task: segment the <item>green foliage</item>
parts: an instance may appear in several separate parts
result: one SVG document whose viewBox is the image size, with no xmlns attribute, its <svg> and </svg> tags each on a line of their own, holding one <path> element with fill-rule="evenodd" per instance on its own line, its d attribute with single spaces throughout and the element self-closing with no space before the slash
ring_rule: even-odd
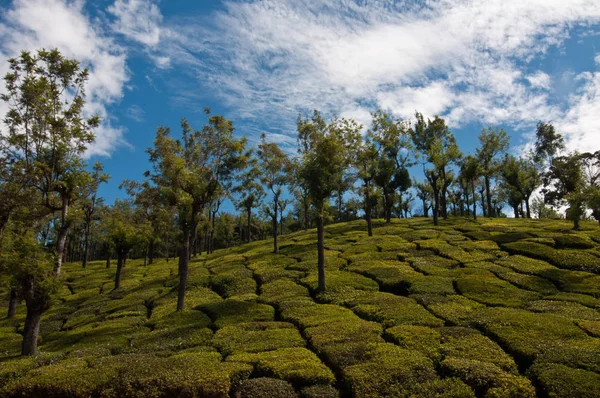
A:
<svg viewBox="0 0 600 398">
<path fill-rule="evenodd" d="M 227 358 L 227 361 L 231 361 L 247 363 L 254 365 L 256 374 L 265 377 L 272 377 L 284 380 L 298 387 L 308 386 L 316 384 L 331 384 L 335 382 L 334 375 L 319 359 L 314 353 L 304 348 L 284 348 L 276 350 L 259 353 L 252 353 L 234 354 Z"/>
<path fill-rule="evenodd" d="M 237 398 L 261 398 L 265 397 L 280 398 L 293 398 L 298 396 L 293 387 L 287 382 L 282 380 L 264 377 L 259 377 L 261 378 L 250 379 L 242 381 L 236 389 L 235 393 L 233 396 Z"/>
<path fill-rule="evenodd" d="M 227 326 L 221 329 L 216 332 L 212 343 L 224 356 L 244 352 L 253 353 L 274 350 L 282 348 L 304 347 L 305 343 L 295 326 L 293 324 L 282 322 L 255 322 L 253 323 L 241 323 L 231 326 Z"/>
<path fill-rule="evenodd" d="M 559 364 L 549 364 L 541 363 L 533 366 L 530 370 L 530 375 L 536 382 L 547 396 L 553 398 L 566 398 L 595 397 L 600 396 L 600 376 L 596 373 L 579 369 L 575 369 Z"/>
<path fill-rule="evenodd" d="M 215 303 L 202 305 L 200 309 L 208 314 L 214 321 L 214 325 L 218 328 L 243 322 L 253 322 L 274 321 L 274 308 L 268 305 L 242 301 L 230 299 Z"/>
</svg>

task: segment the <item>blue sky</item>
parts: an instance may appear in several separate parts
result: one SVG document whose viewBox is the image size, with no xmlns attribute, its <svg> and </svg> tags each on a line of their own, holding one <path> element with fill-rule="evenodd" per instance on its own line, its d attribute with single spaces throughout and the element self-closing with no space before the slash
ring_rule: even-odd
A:
<svg viewBox="0 0 600 398">
<path fill-rule="evenodd" d="M 65 55 L 79 59 L 91 69 L 87 112 L 100 114 L 105 119 L 97 134 L 97 142 L 88 152 L 89 161 L 101 160 L 113 178 L 101 191 L 109 202 L 124 194 L 117 189 L 122 179 L 140 179 L 149 166 L 145 149 L 152 144 L 157 125 L 170 125 L 173 132 L 179 132 L 179 121 L 183 116 L 199 129 L 205 121 L 202 109 L 207 106 L 233 120 L 239 134 L 245 134 L 254 143 L 263 132 L 292 151 L 295 143 L 295 119 L 299 112 L 317 108 L 326 113 L 351 117 L 368 126 L 370 112 L 381 106 L 401 118 L 411 118 L 416 109 L 428 116 L 440 115 L 447 120 L 464 152 L 473 151 L 481 128 L 489 125 L 505 128 L 511 136 L 514 151 L 526 150 L 538 120 L 550 121 L 566 136 L 569 149 L 600 150 L 600 2 L 596 0 L 431 0 L 427 1 L 357 0 L 168 1 L 130 0 L 73 1 L 57 0 L 0 0 L 0 73 L 6 73 L 6 59 L 25 49 L 58 47 Z"/>
</svg>

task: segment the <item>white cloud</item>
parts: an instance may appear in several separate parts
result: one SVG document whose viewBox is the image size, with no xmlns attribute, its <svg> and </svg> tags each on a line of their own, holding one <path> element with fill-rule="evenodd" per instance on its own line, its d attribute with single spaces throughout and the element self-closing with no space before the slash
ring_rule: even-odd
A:
<svg viewBox="0 0 600 398">
<path fill-rule="evenodd" d="M 127 116 L 131 119 L 138 122 L 142 122 L 144 121 L 146 112 L 140 106 L 136 105 L 131 105 L 127 110 Z"/>
<path fill-rule="evenodd" d="M 534 126 L 538 120 L 560 119 L 562 112 L 549 95 L 552 79 L 542 71 L 525 72 L 523 66 L 535 58 L 543 56 L 550 46 L 561 45 L 575 26 L 600 24 L 600 3 L 596 0 L 489 0 L 445 0 L 422 2 L 384 2 L 304 0 L 272 0 L 268 1 L 226 1 L 224 10 L 212 15 L 213 23 L 200 23 L 196 20 L 168 21 L 162 55 L 192 68 L 199 82 L 208 87 L 241 116 L 255 123 L 286 125 L 293 135 L 293 122 L 298 112 L 318 108 L 327 113 L 364 115 L 377 106 L 388 108 L 398 115 L 410 117 L 416 109 L 426 114 L 445 116 L 452 127 L 475 121 L 486 124 L 504 123 L 519 127 Z"/>
<path fill-rule="evenodd" d="M 113 29 L 130 39 L 150 47 L 158 45 L 160 41 L 161 30 L 160 25 L 162 21 L 162 15 L 156 3 L 148 0 L 116 0 L 113 5 L 109 6 L 107 11 L 113 15 L 116 19 Z"/>
<path fill-rule="evenodd" d="M 2 10 L 3 15 L 0 21 L 0 65 L 5 68 L 8 58 L 18 55 L 21 50 L 35 51 L 41 48 L 59 48 L 64 56 L 79 60 L 84 67 L 89 67 L 90 73 L 86 92 L 87 101 L 84 111 L 87 116 L 94 114 L 101 116 L 104 120 L 101 126 L 96 132 L 96 142 L 87 150 L 86 157 L 94 154 L 108 156 L 115 147 L 124 143 L 123 132 L 119 127 L 111 126 L 108 120 L 107 105 L 117 102 L 122 98 L 124 85 L 129 78 L 126 66 L 126 57 L 123 49 L 117 45 L 98 28 L 94 26 L 84 11 L 82 1 L 41 0 L 15 0 L 10 8 Z M 0 114 L 5 115 L 6 107 L 4 103 L 0 108 Z"/>
</svg>

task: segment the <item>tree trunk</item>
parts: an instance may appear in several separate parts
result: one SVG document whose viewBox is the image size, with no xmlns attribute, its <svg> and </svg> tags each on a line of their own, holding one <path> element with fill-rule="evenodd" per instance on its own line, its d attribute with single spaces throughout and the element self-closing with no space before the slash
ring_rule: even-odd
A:
<svg viewBox="0 0 600 398">
<path fill-rule="evenodd" d="M 69 210 L 69 202 L 67 198 L 62 198 L 62 204 L 61 225 L 57 236 L 56 255 L 56 261 L 54 269 L 54 275 L 59 277 L 63 260 L 63 256 L 65 252 L 66 242 L 67 236 L 70 228 L 70 224 L 67 219 Z"/>
<path fill-rule="evenodd" d="M 384 200 L 385 216 L 385 220 L 387 224 L 391 223 L 391 209 L 393 205 L 391 202 L 391 196 L 387 189 L 385 187 L 384 189 Z"/>
<path fill-rule="evenodd" d="M 317 222 L 317 232 L 318 266 L 318 293 L 323 294 L 325 291 L 325 272 L 324 249 L 324 224 L 323 209 L 321 208 L 318 215 Z"/>
<path fill-rule="evenodd" d="M 21 354 L 23 356 L 29 356 L 37 354 L 37 346 L 39 334 L 40 321 L 43 311 L 34 304 L 34 305 L 27 304 L 27 313 L 24 326 L 23 338 Z M 32 300 L 26 300 L 27 302 Z"/>
<path fill-rule="evenodd" d="M 151 239 L 149 243 L 148 252 L 148 265 L 149 265 L 153 264 L 154 252 L 154 239 Z"/>
<path fill-rule="evenodd" d="M 423 209 L 424 217 L 427 218 L 428 218 L 429 208 L 428 209 L 427 203 L 425 199 L 423 199 Z"/>
<path fill-rule="evenodd" d="M 250 243 L 251 239 L 251 222 L 252 212 L 251 207 L 248 206 L 246 210 L 247 210 L 247 243 Z"/>
<path fill-rule="evenodd" d="M 434 203 L 433 216 L 434 226 L 438 226 L 439 224 L 439 219 L 440 201 L 439 197 L 440 195 L 439 190 L 434 190 Z"/>
<path fill-rule="evenodd" d="M 178 290 L 177 311 L 183 311 L 184 307 L 185 294 L 188 277 L 189 255 L 188 257 L 189 245 L 189 239 L 185 238 L 184 241 L 185 243 L 181 245 L 180 249 L 179 258 L 179 285 Z"/>
<path fill-rule="evenodd" d="M 278 252 L 278 246 L 277 225 L 278 205 L 278 201 L 277 197 L 274 201 L 273 211 L 272 218 L 272 223 L 273 245 L 274 249 L 273 253 L 277 254 Z"/>
<path fill-rule="evenodd" d="M 91 221 L 88 220 L 86 223 L 86 229 L 85 233 L 83 250 L 82 267 L 84 270 L 87 266 L 88 250 L 89 242 L 89 238 Z"/>
<path fill-rule="evenodd" d="M 473 219 L 475 220 L 477 219 L 476 208 L 476 202 L 477 204 L 476 197 L 476 193 L 475 186 L 473 183 L 472 187 L 473 193 Z"/>
<path fill-rule="evenodd" d="M 14 317 L 18 303 L 18 298 L 17 291 L 15 288 L 11 288 L 10 291 L 10 295 L 9 299 L 8 310 L 7 319 L 10 319 Z"/>
<path fill-rule="evenodd" d="M 114 290 L 116 290 L 120 288 L 122 271 L 124 264 L 124 259 L 125 255 L 124 255 L 123 251 L 117 251 L 117 268 L 115 280 L 115 285 Z"/>
<path fill-rule="evenodd" d="M 372 225 L 371 212 L 370 199 L 369 186 L 365 186 L 365 216 L 367 224 L 368 234 L 369 237 L 373 236 Z"/>
<path fill-rule="evenodd" d="M 516 206 L 513 206 L 514 218 L 517 219 L 519 218 L 519 209 L 518 205 L 514 205 Z"/>
<path fill-rule="evenodd" d="M 111 260 L 111 254 L 113 253 L 109 252 L 108 253 L 106 257 L 106 267 L 107 269 L 110 268 Z"/>
<path fill-rule="evenodd" d="M 494 217 L 495 215 L 494 209 L 493 209 L 492 205 L 490 183 L 490 178 L 487 176 L 484 177 L 485 182 L 486 198 L 487 199 L 488 215 L 490 217 Z"/>
<path fill-rule="evenodd" d="M 307 200 L 304 200 L 303 206 L 304 208 L 304 229 L 307 230 L 309 229 L 309 205 Z"/>
<path fill-rule="evenodd" d="M 526 196 L 525 199 L 526 211 L 526 215 L 529 220 L 531 218 L 530 203 L 530 196 Z"/>
</svg>

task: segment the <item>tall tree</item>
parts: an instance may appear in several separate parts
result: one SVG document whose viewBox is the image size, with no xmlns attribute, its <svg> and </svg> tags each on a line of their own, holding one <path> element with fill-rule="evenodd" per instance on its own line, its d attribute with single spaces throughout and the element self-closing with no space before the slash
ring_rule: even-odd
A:
<svg viewBox="0 0 600 398">
<path fill-rule="evenodd" d="M 491 184 L 491 180 L 497 176 L 502 166 L 502 162 L 501 155 L 505 154 L 509 146 L 509 138 L 504 129 L 495 129 L 491 127 L 487 129 L 483 129 L 479 136 L 480 146 L 477 150 L 477 157 L 480 162 L 481 172 L 484 179 L 487 202 L 487 213 L 489 217 L 494 217 L 495 213 L 492 205 Z"/>
<path fill-rule="evenodd" d="M 207 108 L 208 124 L 199 131 L 194 131 L 186 120 L 182 119 L 182 140 L 177 140 L 170 136 L 170 128 L 158 127 L 154 147 L 148 150 L 154 171 L 146 173 L 159 188 L 167 201 L 177 209 L 179 226 L 181 233 L 179 244 L 179 279 L 177 310 L 183 311 L 188 275 L 190 244 L 198 225 L 200 212 L 204 210 L 205 206 L 214 200 L 220 188 L 220 179 L 227 178 L 233 173 L 244 168 L 246 139 L 236 139 L 233 134 L 233 123 L 222 116 L 212 116 Z"/>
<path fill-rule="evenodd" d="M 518 192 L 523 201 L 525 202 L 527 218 L 531 218 L 530 201 L 531 196 L 541 183 L 540 175 L 537 167 L 531 158 L 520 158 L 518 159 L 511 155 L 506 155 L 503 165 L 501 169 L 501 174 L 504 180 L 514 191 Z M 513 194 L 512 198 L 516 199 L 517 196 Z"/>
<path fill-rule="evenodd" d="M 327 123 L 316 109 L 311 116 L 299 117 L 297 122 L 298 132 L 299 149 L 301 157 L 300 178 L 306 182 L 307 189 L 317 214 L 318 280 L 318 292 L 323 293 L 325 289 L 324 236 L 325 213 L 327 202 L 338 187 L 340 177 L 350 166 L 350 150 L 355 146 L 359 136 L 360 126 L 351 120 L 337 119 Z"/>
<path fill-rule="evenodd" d="M 258 147 L 257 154 L 259 161 L 259 167 L 261 171 L 260 180 L 272 194 L 272 207 L 265 207 L 272 222 L 272 230 L 274 253 L 278 253 L 278 243 L 277 239 L 278 229 L 278 212 L 283 188 L 291 182 L 291 171 L 292 166 L 288 157 L 276 143 L 266 142 L 266 136 L 263 132 L 261 136 L 261 141 Z"/>
<path fill-rule="evenodd" d="M 355 161 L 355 167 L 358 172 L 358 176 L 362 181 L 363 208 L 367 225 L 368 236 L 373 236 L 372 221 L 373 195 L 373 181 L 377 172 L 377 149 L 375 145 L 368 136 L 364 141 L 355 148 L 356 154 L 352 157 Z"/>
<path fill-rule="evenodd" d="M 546 193 L 545 198 L 546 203 L 556 206 L 567 204 L 569 206 L 566 212 L 567 218 L 573 221 L 575 230 L 580 229 L 580 219 L 584 215 L 586 200 L 586 191 L 587 185 L 583 170 L 583 159 L 581 155 L 577 153 L 566 155 L 553 158 L 547 177 L 550 184 L 553 188 Z"/>
<path fill-rule="evenodd" d="M 55 244 L 55 260 L 54 275 L 60 274 L 67 236 L 72 226 L 72 220 L 68 213 L 80 198 L 82 188 L 90 184 L 90 176 L 81 157 L 87 145 L 94 141 L 93 129 L 99 125 L 100 119 L 96 116 L 86 119 L 82 116 L 85 102 L 85 86 L 88 79 L 88 70 L 80 68 L 78 60 L 64 58 L 57 49 L 49 51 L 40 50 L 34 55 L 23 51 L 20 56 L 9 60 L 9 71 L 5 77 L 6 91 L 1 97 L 10 107 L 4 121 L 8 129 L 7 134 L 1 134 L 2 146 L 8 160 L 17 164 L 26 173 L 28 185 L 37 189 L 42 197 L 42 202 L 48 213 L 59 212 L 60 216 L 57 222 L 58 235 Z"/>
</svg>

